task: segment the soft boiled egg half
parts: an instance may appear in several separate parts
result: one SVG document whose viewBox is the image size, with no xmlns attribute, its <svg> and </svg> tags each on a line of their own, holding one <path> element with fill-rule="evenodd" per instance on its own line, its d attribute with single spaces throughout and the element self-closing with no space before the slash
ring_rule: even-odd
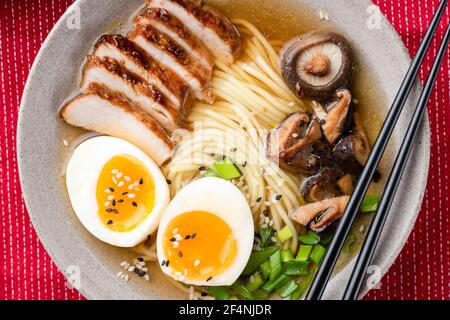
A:
<svg viewBox="0 0 450 320">
<path fill-rule="evenodd" d="M 177 193 L 165 211 L 160 224 L 157 239 L 157 252 L 160 265 L 164 273 L 176 280 L 189 285 L 206 286 L 214 286 L 231 285 L 236 281 L 246 266 L 252 250 L 254 235 L 254 227 L 252 215 L 248 202 L 240 190 L 233 184 L 225 180 L 217 178 L 201 178 L 189 184 Z"/>
<path fill-rule="evenodd" d="M 157 229 L 163 212 L 170 199 L 169 189 L 166 180 L 157 165 L 143 152 L 132 144 L 117 138 L 105 136 L 100 136 L 84 141 L 75 149 L 68 163 L 66 171 L 66 183 L 72 206 L 77 216 L 86 229 L 100 240 L 112 245 L 122 247 L 132 247 L 143 241 L 153 232 Z"/>
</svg>

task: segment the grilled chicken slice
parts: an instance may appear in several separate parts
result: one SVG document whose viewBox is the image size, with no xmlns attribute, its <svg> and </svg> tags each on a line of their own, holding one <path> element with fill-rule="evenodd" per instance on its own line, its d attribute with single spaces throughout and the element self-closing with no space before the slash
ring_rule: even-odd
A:
<svg viewBox="0 0 450 320">
<path fill-rule="evenodd" d="M 213 90 L 209 84 L 212 74 L 212 68 L 207 68 L 201 64 L 196 59 L 173 40 L 169 36 L 150 25 L 136 25 L 127 37 L 134 42 L 165 67 L 169 68 L 183 78 L 191 88 L 196 97 L 201 100 L 211 103 L 215 101 L 215 95 Z"/>
<path fill-rule="evenodd" d="M 144 51 L 129 40 L 121 35 L 102 35 L 95 45 L 93 55 L 100 57 L 107 57 L 112 58 L 120 62 L 127 69 L 140 77 L 149 83 L 157 87 L 170 101 L 174 105 L 182 110 L 187 100 L 190 90 L 185 81 L 169 69 L 164 69 L 159 66 L 158 62 L 147 55 Z"/>
<path fill-rule="evenodd" d="M 88 61 L 83 74 L 82 89 L 87 90 L 92 83 L 97 83 L 103 85 L 113 91 L 119 92 L 124 95 L 131 101 L 137 104 L 146 112 L 153 117 L 160 123 L 162 127 L 171 132 L 180 126 L 181 120 L 181 113 L 179 109 L 170 103 L 168 99 L 162 94 L 156 86 L 149 84 L 139 77 L 128 70 L 116 60 L 107 57 L 101 58 L 94 56 L 88 56 Z"/>
<path fill-rule="evenodd" d="M 214 65 L 214 57 L 207 47 L 180 22 L 177 18 L 170 14 L 167 10 L 159 8 L 147 8 L 142 11 L 141 14 L 135 17 L 134 22 L 141 25 L 150 25 L 162 32 L 166 34 L 178 43 L 183 49 L 189 53 L 208 69 L 212 69 Z"/>
<path fill-rule="evenodd" d="M 61 109 L 60 114 L 64 121 L 70 125 L 109 135 L 123 139 L 135 145 L 140 148 L 145 152 L 157 163 L 161 165 L 172 156 L 173 144 L 164 131 L 155 119 L 134 105 L 123 96 L 113 92 L 102 86 L 93 83 L 83 94 L 75 98 L 67 104 Z"/>
<path fill-rule="evenodd" d="M 240 34 L 232 23 L 218 11 L 206 5 L 201 6 L 196 2 L 189 0 L 147 0 L 147 6 L 150 8 L 160 8 L 166 10 L 178 19 L 209 48 L 217 59 L 227 64 L 232 64 L 237 58 L 240 52 L 241 46 L 241 41 Z"/>
</svg>

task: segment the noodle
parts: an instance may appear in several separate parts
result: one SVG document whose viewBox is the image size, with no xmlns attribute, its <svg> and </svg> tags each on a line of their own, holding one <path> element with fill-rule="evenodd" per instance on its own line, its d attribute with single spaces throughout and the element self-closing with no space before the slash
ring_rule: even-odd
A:
<svg viewBox="0 0 450 320">
<path fill-rule="evenodd" d="M 166 176 L 171 182 L 170 189 L 173 196 L 190 181 L 201 177 L 200 166 L 212 165 L 218 156 L 226 156 L 233 160 L 242 173 L 242 177 L 231 182 L 241 189 L 250 204 L 257 230 L 260 224 L 267 223 L 265 212 L 269 212 L 269 222 L 277 231 L 287 225 L 294 235 L 285 246 L 296 252 L 298 231 L 288 216 L 288 212 L 304 202 L 299 191 L 299 178 L 285 172 L 265 157 L 265 140 L 269 130 L 294 111 L 306 111 L 306 105 L 292 93 L 280 76 L 277 51 L 283 42 L 276 40 L 269 42 L 251 23 L 237 18 L 234 23 L 239 29 L 243 38 L 243 52 L 239 60 L 231 66 L 227 66 L 220 62 L 216 62 L 211 83 L 217 95 L 217 101 L 211 105 L 200 102 L 195 103 L 187 119 L 187 127 L 192 131 L 182 136 L 172 160 L 164 169 Z M 154 246 L 147 248 L 140 245 L 137 251 L 143 254 L 144 258 L 153 260 L 156 256 Z M 176 283 L 183 291 L 190 292 L 186 286 Z"/>
</svg>

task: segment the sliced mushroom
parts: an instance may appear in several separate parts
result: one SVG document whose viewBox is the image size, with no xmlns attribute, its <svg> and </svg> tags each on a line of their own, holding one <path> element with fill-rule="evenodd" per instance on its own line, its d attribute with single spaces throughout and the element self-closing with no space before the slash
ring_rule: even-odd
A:
<svg viewBox="0 0 450 320">
<path fill-rule="evenodd" d="M 276 129 L 270 133 L 267 138 L 267 147 L 266 149 L 267 157 L 275 161 L 279 161 L 282 166 L 288 170 L 295 172 L 313 173 L 317 168 L 318 162 L 312 151 L 312 143 L 320 139 L 322 135 L 318 120 L 311 120 L 307 113 L 297 112 L 290 115 L 278 125 Z"/>
<path fill-rule="evenodd" d="M 363 135 L 359 133 L 355 133 L 344 138 L 336 145 L 333 151 L 333 158 L 343 167 L 349 172 L 353 174 L 358 175 L 366 162 L 370 152 L 370 148 L 368 144 L 367 139 Z"/>
<path fill-rule="evenodd" d="M 301 187 L 301 194 L 307 202 L 315 202 L 334 197 L 343 195 L 337 184 L 339 180 L 344 174 L 342 170 L 336 167 L 324 167 L 319 170 L 317 174 L 307 178 L 302 182 Z"/>
<path fill-rule="evenodd" d="M 336 183 L 337 186 L 344 195 L 349 195 L 352 193 L 353 189 L 353 176 L 352 178 L 351 174 L 346 174 L 346 175 L 339 179 Z"/>
<path fill-rule="evenodd" d="M 324 200 L 299 207 L 289 214 L 290 218 L 304 226 L 309 226 L 309 228 L 315 232 L 320 232 L 341 217 L 348 203 L 350 196 L 343 196 Z"/>
<path fill-rule="evenodd" d="M 290 87 L 298 96 L 302 97 L 307 96 L 321 101 L 327 99 L 334 94 L 335 91 L 348 85 L 352 76 L 353 65 L 352 50 L 347 40 L 342 36 L 333 32 L 315 31 L 297 37 L 289 41 L 282 49 L 280 54 L 282 75 Z"/>
<path fill-rule="evenodd" d="M 346 89 L 337 90 L 334 100 L 327 104 L 325 107 L 321 104 L 313 100 L 313 107 L 315 114 L 320 120 L 320 122 L 324 135 L 329 143 L 333 144 L 340 138 L 345 130 L 349 127 L 351 108 L 352 94 Z"/>
</svg>

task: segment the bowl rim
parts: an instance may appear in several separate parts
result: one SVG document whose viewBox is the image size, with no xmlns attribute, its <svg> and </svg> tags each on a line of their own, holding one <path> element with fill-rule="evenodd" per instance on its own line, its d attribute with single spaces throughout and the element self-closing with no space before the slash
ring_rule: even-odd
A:
<svg viewBox="0 0 450 320">
<path fill-rule="evenodd" d="M 75 0 L 66 10 L 54 26 L 47 36 L 35 58 L 27 79 L 23 92 L 19 110 L 16 135 L 17 141 L 16 155 L 18 164 L 19 179 L 24 200 L 30 219 L 36 232 L 46 251 L 52 260 L 65 277 L 68 276 L 63 263 L 64 257 L 57 255 L 52 248 L 52 244 L 43 227 L 38 223 L 36 218 L 39 213 L 35 213 L 31 207 L 29 199 L 32 188 L 27 186 L 25 174 L 23 174 L 25 160 L 20 154 L 24 150 L 23 141 L 24 128 L 22 125 L 29 103 L 31 97 L 30 90 L 34 82 L 33 80 L 36 76 L 36 71 L 53 41 L 75 7 L 81 7 L 90 1 L 86 0 Z M 406 232 L 395 249 L 391 251 L 381 270 L 381 276 L 383 277 L 396 260 L 407 241 L 415 224 L 421 208 L 427 184 L 429 170 L 430 150 L 430 127 L 428 114 L 426 114 L 423 121 L 423 130 L 422 137 L 425 138 L 422 142 L 426 158 L 421 176 L 417 179 L 424 182 L 420 184 L 418 194 L 422 195 L 416 203 L 413 219 L 406 227 Z M 387 33 L 389 33 L 393 40 L 401 44 L 402 58 L 406 60 L 410 63 L 412 61 L 408 51 L 401 37 L 383 14 L 381 22 Z M 84 286 L 77 290 L 85 297 L 89 299 L 97 299 L 96 294 L 99 291 L 92 288 L 96 283 L 91 279 L 87 279 L 90 284 Z M 349 274 L 356 260 L 355 256 L 338 274 Z M 360 294 L 360 298 L 364 297 L 371 288 L 364 288 Z M 370 0 L 366 0 L 359 2 L 362 5 L 374 5 Z M 418 90 L 423 88 L 418 80 L 416 84 Z"/>
</svg>

